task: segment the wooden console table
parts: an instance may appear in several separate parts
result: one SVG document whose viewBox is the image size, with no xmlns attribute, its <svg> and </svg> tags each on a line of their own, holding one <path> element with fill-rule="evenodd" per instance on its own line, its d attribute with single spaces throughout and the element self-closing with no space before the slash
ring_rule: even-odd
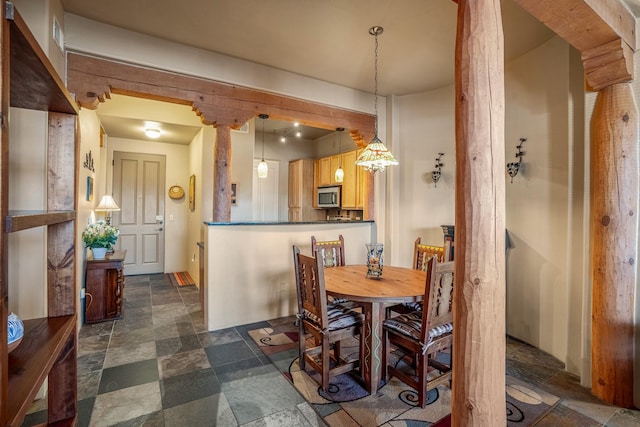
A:
<svg viewBox="0 0 640 427">
<path fill-rule="evenodd" d="M 125 283 L 124 276 L 124 261 L 126 254 L 126 250 L 119 250 L 111 254 L 107 254 L 106 258 L 102 260 L 95 260 L 91 257 L 87 259 L 86 272 L 85 311 L 85 323 L 93 323 L 121 318 L 123 311 L 123 295 Z"/>
</svg>

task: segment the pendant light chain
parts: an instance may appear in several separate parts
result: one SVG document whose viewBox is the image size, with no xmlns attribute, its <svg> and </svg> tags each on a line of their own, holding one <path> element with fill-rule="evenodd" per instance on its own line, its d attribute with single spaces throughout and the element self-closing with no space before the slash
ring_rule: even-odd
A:
<svg viewBox="0 0 640 427">
<path fill-rule="evenodd" d="M 374 97 L 375 95 L 374 105 L 375 119 L 374 130 L 376 137 L 378 134 L 378 101 L 377 97 L 378 89 L 378 34 L 382 32 L 382 27 L 374 27 L 375 44 L 374 61 Z"/>
</svg>

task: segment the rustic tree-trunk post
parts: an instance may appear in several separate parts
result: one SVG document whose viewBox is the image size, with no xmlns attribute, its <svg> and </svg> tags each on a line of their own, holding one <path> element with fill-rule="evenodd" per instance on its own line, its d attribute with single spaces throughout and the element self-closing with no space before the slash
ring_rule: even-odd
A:
<svg viewBox="0 0 640 427">
<path fill-rule="evenodd" d="M 214 149 L 214 183 L 213 187 L 214 195 L 214 216 L 213 221 L 218 222 L 226 222 L 230 221 L 231 205 L 231 163 L 232 157 L 231 134 L 231 127 L 224 125 L 218 125 L 216 135 L 217 137 Z"/>
<path fill-rule="evenodd" d="M 592 393 L 597 397 L 613 405 L 629 408 L 633 407 L 633 383 L 634 295 L 637 275 L 638 193 L 639 166 L 638 153 L 638 114 L 631 86 L 628 82 L 607 87 L 599 91 L 592 118 L 591 169 L 591 263 L 593 287 L 592 304 Z"/>
<path fill-rule="evenodd" d="M 506 424 L 505 394 L 505 158 L 504 135 L 504 58 L 500 0 L 458 0 L 455 74 L 456 114 L 456 210 L 455 219 L 456 235 L 454 305 L 454 322 L 452 426 L 498 426 Z"/>
</svg>

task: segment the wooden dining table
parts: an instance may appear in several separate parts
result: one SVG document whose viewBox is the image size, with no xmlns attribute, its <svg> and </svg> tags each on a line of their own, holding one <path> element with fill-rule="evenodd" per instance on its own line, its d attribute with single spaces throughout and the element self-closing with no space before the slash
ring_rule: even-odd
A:
<svg viewBox="0 0 640 427">
<path fill-rule="evenodd" d="M 371 394 L 376 392 L 381 385 L 382 368 L 381 364 L 383 347 L 382 342 L 382 325 L 385 315 L 385 305 L 416 301 L 421 301 L 424 295 L 426 282 L 426 272 L 409 268 L 389 266 L 384 266 L 382 276 L 377 279 L 366 277 L 367 265 L 348 265 L 324 269 L 325 286 L 327 294 L 337 297 L 347 298 L 362 305 L 365 316 L 365 345 L 364 358 L 361 362 L 361 372 L 367 391 Z"/>
</svg>

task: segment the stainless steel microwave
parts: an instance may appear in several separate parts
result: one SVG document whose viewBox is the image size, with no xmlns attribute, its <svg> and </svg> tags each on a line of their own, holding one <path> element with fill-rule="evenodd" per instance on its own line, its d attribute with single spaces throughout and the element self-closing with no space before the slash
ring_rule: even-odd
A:
<svg viewBox="0 0 640 427">
<path fill-rule="evenodd" d="M 341 186 L 334 186 L 332 187 L 319 187 L 317 190 L 317 207 L 322 208 L 327 208 L 340 207 L 341 195 Z"/>
</svg>

